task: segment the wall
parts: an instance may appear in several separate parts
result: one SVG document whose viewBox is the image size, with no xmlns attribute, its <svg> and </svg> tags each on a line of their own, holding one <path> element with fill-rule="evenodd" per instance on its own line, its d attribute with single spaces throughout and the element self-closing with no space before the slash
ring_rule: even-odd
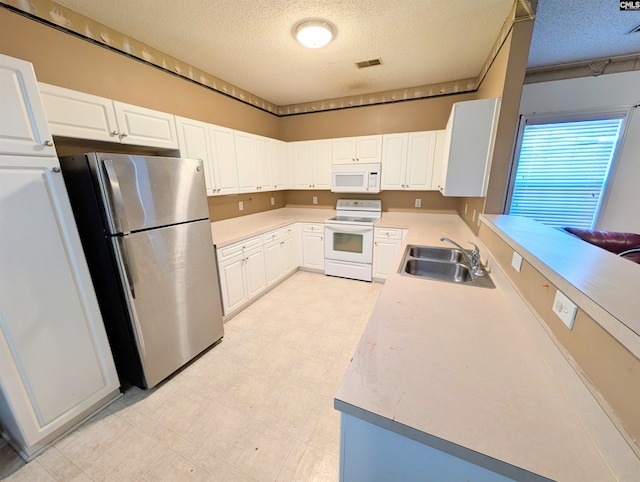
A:
<svg viewBox="0 0 640 482">
<path fill-rule="evenodd" d="M 598 402 L 602 397 L 614 412 L 613 420 L 622 426 L 638 445 L 640 434 L 640 361 L 628 350 L 579 307 L 572 330 L 568 330 L 562 321 L 553 313 L 552 308 L 557 287 L 548 279 L 538 271 L 525 259 L 519 273 L 511 268 L 513 249 L 494 232 L 482 223 L 479 233 L 480 239 L 513 282 L 521 295 L 546 324 L 554 339 L 580 367 L 579 373 L 586 377 L 598 393 Z"/>
<path fill-rule="evenodd" d="M 640 71 L 597 76 L 524 85 L 520 110 L 520 114 L 558 112 L 612 107 L 637 104 L 640 99 L 638 88 L 640 84 Z M 615 161 L 596 226 L 599 229 L 640 233 L 640 217 L 637 210 L 640 203 L 640 191 L 637 186 L 640 175 L 640 118 L 637 112 L 633 112 L 622 150 Z"/>
<path fill-rule="evenodd" d="M 216 92 L 208 88 L 110 50 L 104 47 L 81 39 L 12 12 L 0 7 L 0 53 L 33 62 L 37 79 L 43 82 L 150 108 L 262 135 L 278 138 L 279 130 L 279 119 L 275 116 Z"/>
</svg>

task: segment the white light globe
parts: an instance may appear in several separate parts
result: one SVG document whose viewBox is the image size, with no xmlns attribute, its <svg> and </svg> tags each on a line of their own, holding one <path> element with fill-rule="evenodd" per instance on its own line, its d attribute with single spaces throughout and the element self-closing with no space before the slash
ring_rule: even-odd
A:
<svg viewBox="0 0 640 482">
<path fill-rule="evenodd" d="M 326 22 L 322 21 L 309 20 L 298 25 L 296 29 L 296 39 L 304 46 L 310 48 L 320 48 L 328 44 L 333 39 L 333 27 Z"/>
</svg>

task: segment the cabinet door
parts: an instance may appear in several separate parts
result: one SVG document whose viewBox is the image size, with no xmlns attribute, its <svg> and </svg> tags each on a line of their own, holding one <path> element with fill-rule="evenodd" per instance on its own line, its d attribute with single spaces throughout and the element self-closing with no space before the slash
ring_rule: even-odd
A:
<svg viewBox="0 0 640 482">
<path fill-rule="evenodd" d="M 256 140 L 254 136 L 248 133 L 234 131 L 234 139 L 235 145 L 239 192 L 253 192 L 257 191 L 258 174 L 257 173 L 257 151 Z"/>
<path fill-rule="evenodd" d="M 399 134 L 389 134 L 383 136 L 382 176 L 382 181 L 381 186 L 383 190 L 402 190 L 406 188 L 406 168 L 408 133 L 401 133 Z"/>
<path fill-rule="evenodd" d="M 287 143 L 276 139 L 270 139 L 270 146 L 272 154 L 273 182 L 273 186 L 275 190 L 283 190 L 288 188 L 289 180 L 289 163 Z"/>
<path fill-rule="evenodd" d="M 382 135 L 373 135 L 371 136 L 361 136 L 356 139 L 356 162 L 363 163 L 377 163 L 381 162 L 382 154 Z"/>
<path fill-rule="evenodd" d="M 0 153 L 20 155 L 56 157 L 56 153 L 49 130 L 40 97 L 34 71 L 31 63 L 20 60 L 0 54 Z"/>
<path fill-rule="evenodd" d="M 430 190 L 432 185 L 433 170 L 435 151 L 435 131 L 427 131 L 425 132 L 414 132 L 408 134 L 407 167 L 407 188 L 411 190 Z"/>
<path fill-rule="evenodd" d="M 438 190 L 442 192 L 444 188 L 444 183 L 446 171 L 446 165 L 448 153 L 447 144 L 447 130 L 438 130 L 436 133 L 436 138 L 434 158 L 434 165 L 431 189 L 434 190 Z"/>
<path fill-rule="evenodd" d="M 266 288 L 265 261 L 264 253 L 262 247 L 260 248 L 246 253 L 245 258 L 245 275 L 248 300 L 256 296 Z"/>
<path fill-rule="evenodd" d="M 219 195 L 234 194 L 238 192 L 238 179 L 236 161 L 235 144 L 233 130 L 219 126 L 209 125 L 209 131 L 210 143 L 213 162 L 213 174 L 216 184 L 216 190 L 215 194 Z"/>
<path fill-rule="evenodd" d="M 296 270 L 297 266 L 297 245 L 296 238 L 292 233 L 292 235 L 283 239 L 280 244 L 281 248 L 282 274 L 285 275 L 292 272 Z"/>
<path fill-rule="evenodd" d="M 58 136 L 112 142 L 120 142 L 119 134 L 112 100 L 43 83 L 39 83 L 39 88 L 51 133 Z"/>
<path fill-rule="evenodd" d="M 11 408 L 20 428 L 17 438 L 28 446 L 33 446 L 53 435 L 55 431 L 85 415 L 99 403 L 105 403 L 105 398 L 117 395 L 119 383 L 104 327 L 61 174 L 48 169 L 0 167 L 0 231 L 2 235 L 0 252 L 0 391 Z"/>
<path fill-rule="evenodd" d="M 236 257 L 225 261 L 219 264 L 220 281 L 223 305 L 225 315 L 229 314 L 242 305 L 248 300 L 246 292 L 244 276 L 244 255 L 240 255 Z"/>
<path fill-rule="evenodd" d="M 398 267 L 393 265 L 402 242 L 396 239 L 374 239 L 373 262 L 373 277 L 375 278 L 384 279 L 393 271 Z"/>
<path fill-rule="evenodd" d="M 119 102 L 113 101 L 118 126 L 119 136 L 123 144 L 137 145 L 173 149 L 178 149 L 178 144 L 174 116 L 170 114 Z"/>
<path fill-rule="evenodd" d="M 209 142 L 208 129 L 208 125 L 205 123 L 181 117 L 176 117 L 176 125 L 180 150 L 180 156 L 185 158 L 198 159 L 202 160 L 204 169 L 206 187 L 208 197 L 216 193 L 216 186 L 211 156 L 211 150 Z"/>
<path fill-rule="evenodd" d="M 332 148 L 330 140 L 318 140 L 316 141 L 312 141 L 312 168 L 313 176 L 312 188 L 315 189 L 329 190 L 331 186 L 331 150 Z"/>
<path fill-rule="evenodd" d="M 293 181 L 293 189 L 312 189 L 313 181 L 312 141 L 292 142 Z"/>
<path fill-rule="evenodd" d="M 491 162 L 500 103 L 500 98 L 492 98 L 454 103 L 447 128 L 449 140 L 445 183 L 443 194 L 447 196 L 463 196 L 478 197 L 485 196 Z"/>
<path fill-rule="evenodd" d="M 256 140 L 257 186 L 259 191 L 273 190 L 273 186 L 272 173 L 273 169 L 272 152 L 270 145 L 270 139 L 256 135 L 255 142 Z"/>
<path fill-rule="evenodd" d="M 279 240 L 264 246 L 264 260 L 266 281 L 266 285 L 270 286 L 280 279 L 282 275 L 282 251 L 280 242 Z"/>
<path fill-rule="evenodd" d="M 350 164 L 356 162 L 357 140 L 355 137 L 348 137 L 346 138 L 337 138 L 331 140 L 331 162 L 334 164 Z"/>
<path fill-rule="evenodd" d="M 303 232 L 303 265 L 304 267 L 313 269 L 324 270 L 324 235 L 319 232 Z"/>
</svg>

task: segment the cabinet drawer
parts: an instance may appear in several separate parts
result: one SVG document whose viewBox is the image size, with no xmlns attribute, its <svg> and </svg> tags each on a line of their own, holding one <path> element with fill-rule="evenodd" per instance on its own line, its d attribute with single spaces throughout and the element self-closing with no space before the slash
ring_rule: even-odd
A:
<svg viewBox="0 0 640 482">
<path fill-rule="evenodd" d="M 265 244 L 270 243 L 277 240 L 281 238 L 283 234 L 281 229 L 277 229 L 266 233 L 262 235 L 263 237 L 263 241 Z"/>
<path fill-rule="evenodd" d="M 296 234 L 296 228 L 295 223 L 281 228 L 281 237 L 290 237 Z"/>
<path fill-rule="evenodd" d="M 303 232 L 314 232 L 319 233 L 324 231 L 324 225 L 319 223 L 303 223 Z"/>
<path fill-rule="evenodd" d="M 224 247 L 217 250 L 218 258 L 219 261 L 223 261 L 227 259 L 231 258 L 243 252 L 253 248 L 262 246 L 262 236 L 256 236 Z"/>
<path fill-rule="evenodd" d="M 393 239 L 402 239 L 402 229 L 388 228 L 374 228 L 374 238 Z"/>
</svg>

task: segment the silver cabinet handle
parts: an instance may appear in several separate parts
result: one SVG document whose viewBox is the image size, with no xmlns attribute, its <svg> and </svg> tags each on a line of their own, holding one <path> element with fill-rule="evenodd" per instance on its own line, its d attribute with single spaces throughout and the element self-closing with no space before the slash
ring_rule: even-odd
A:
<svg viewBox="0 0 640 482">
<path fill-rule="evenodd" d="M 124 138 L 128 136 L 129 135 L 125 132 L 123 132 L 119 134 L 120 138 Z"/>
<path fill-rule="evenodd" d="M 44 143 L 45 146 L 49 147 L 53 147 L 54 145 L 53 141 L 51 140 L 46 140 Z"/>
<path fill-rule="evenodd" d="M 61 172 L 61 168 L 56 166 L 51 169 L 52 172 L 57 173 Z"/>
<path fill-rule="evenodd" d="M 114 137 L 119 135 L 119 132 L 116 130 L 112 130 L 114 131 L 110 132 L 110 135 Z"/>
</svg>

